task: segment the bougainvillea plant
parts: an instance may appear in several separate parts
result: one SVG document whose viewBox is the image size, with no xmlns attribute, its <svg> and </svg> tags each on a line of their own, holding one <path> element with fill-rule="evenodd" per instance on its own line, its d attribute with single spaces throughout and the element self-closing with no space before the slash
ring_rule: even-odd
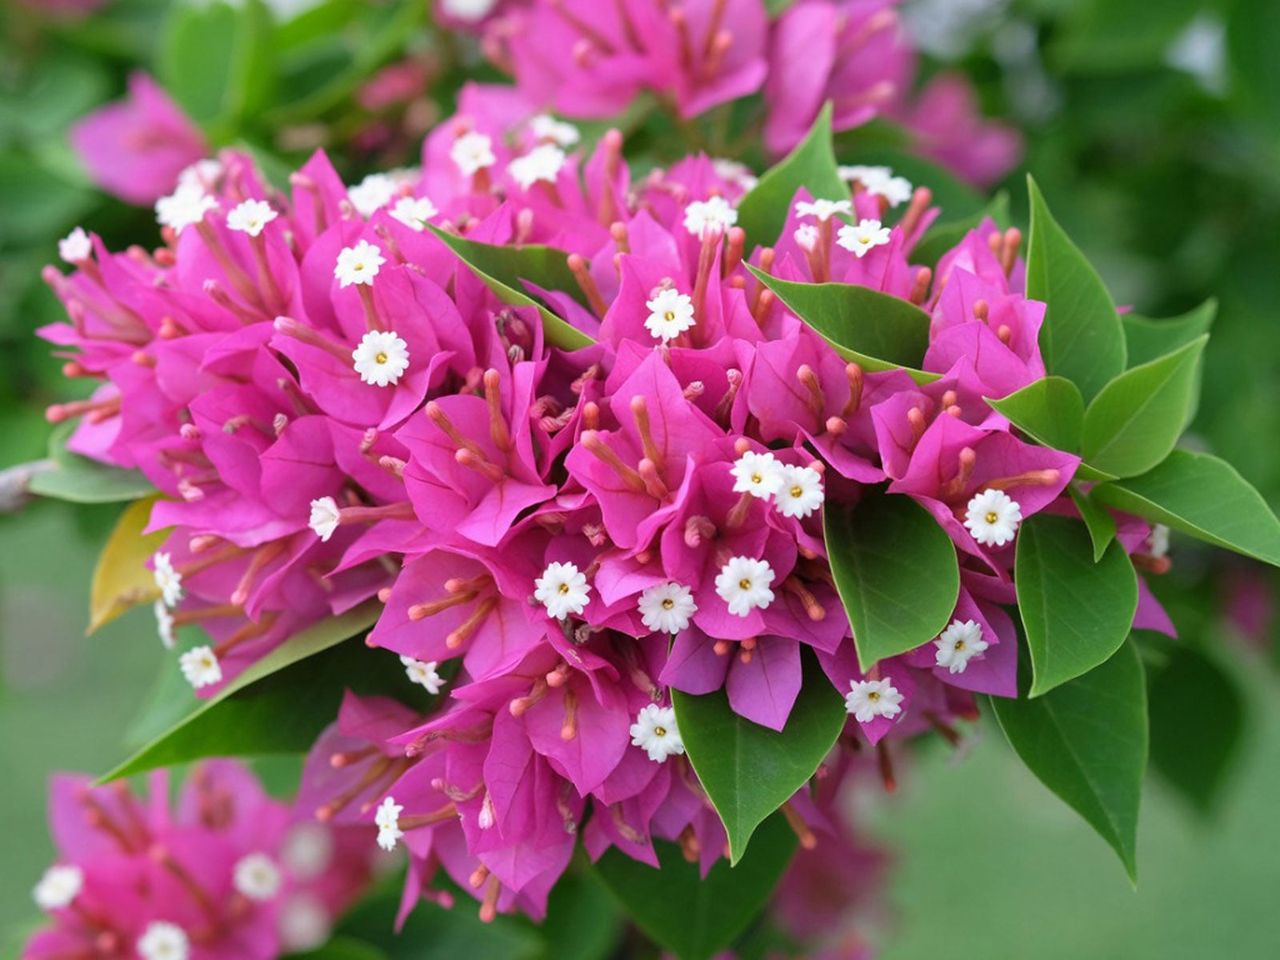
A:
<svg viewBox="0 0 1280 960">
<path fill-rule="evenodd" d="M 1176 447 L 1195 406 L 1204 330 L 1135 320 L 1119 310 L 1032 183 L 1028 233 L 993 215 L 945 223 L 929 189 L 881 168 L 836 165 L 830 104 L 785 159 L 759 176 L 700 155 L 633 175 L 616 129 L 585 145 L 566 123 L 472 93 L 471 106 L 427 137 L 420 170 L 398 174 L 384 198 L 354 197 L 321 153 L 277 187 L 234 151 L 201 166 L 156 205 L 162 245 L 116 252 L 81 230 L 61 245 L 71 272 L 47 272 L 70 320 L 41 332 L 65 357 L 67 375 L 95 382 L 91 398 L 55 406 L 54 468 L 33 478 L 34 491 L 75 500 L 130 500 L 95 580 L 94 622 L 150 602 L 185 714 L 104 780 L 207 757 L 307 751 L 296 805 L 277 830 L 244 841 L 235 826 L 245 785 L 229 786 L 226 816 L 173 820 L 209 851 L 205 876 L 185 864 L 162 810 L 135 826 L 125 794 L 70 787 L 54 797 L 76 834 L 41 888 L 52 919 L 27 955 L 52 960 L 80 942 L 148 959 L 271 955 L 281 931 L 324 924 L 349 891 L 230 954 L 222 943 L 257 930 L 262 901 L 304 885 L 281 850 L 288 821 L 308 821 L 406 857 L 400 922 L 420 903 L 474 899 L 480 920 L 516 912 L 541 920 L 558 885 L 589 870 L 653 939 L 680 957 L 708 958 L 746 931 L 785 873 L 773 913 L 800 938 L 856 955 L 818 923 L 809 890 L 853 896 L 862 874 L 841 803 L 854 783 L 878 777 L 888 786 L 908 740 L 956 736 L 987 705 L 1028 767 L 1104 836 L 1131 874 L 1147 739 L 1144 675 L 1133 630 L 1175 631 L 1145 580 L 1168 569 L 1170 530 L 1280 564 L 1280 522 L 1224 461 Z M 98 855 L 151 879 L 107 907 L 94 884 Z M 669 75 L 661 63 L 635 62 L 636 82 Z M 696 76 L 676 97 L 707 95 Z"/>
</svg>

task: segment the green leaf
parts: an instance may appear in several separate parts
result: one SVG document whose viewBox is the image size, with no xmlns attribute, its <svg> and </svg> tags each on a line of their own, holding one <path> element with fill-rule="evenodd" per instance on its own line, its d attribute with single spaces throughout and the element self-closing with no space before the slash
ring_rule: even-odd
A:
<svg viewBox="0 0 1280 960">
<path fill-rule="evenodd" d="M 1117 531 L 1116 522 L 1109 512 L 1089 495 L 1072 485 L 1068 491 L 1086 526 L 1093 546 L 1093 557 L 1095 564 L 1101 560 L 1106 550 L 1115 537 Z"/>
<path fill-rule="evenodd" d="M 955 549 L 949 537 L 926 510 L 909 497 L 897 495 L 866 496 L 853 510 L 830 502 L 825 508 L 824 533 L 834 581 L 851 623 L 860 666 L 864 671 L 880 660 L 918 647 L 937 637 L 946 626 L 954 610 L 959 590 L 959 567 Z"/>
<path fill-rule="evenodd" d="M 379 678 L 378 659 L 361 643 L 343 642 L 375 623 L 380 607 L 372 601 L 299 632 L 239 675 L 214 697 L 197 702 L 189 690 L 185 693 L 193 707 L 178 721 L 101 779 L 104 783 L 158 767 L 172 765 L 209 756 L 244 756 L 305 751 L 335 716 L 345 688 L 366 689 Z"/>
<path fill-rule="evenodd" d="M 934 223 L 910 252 L 909 260 L 913 264 L 935 266 L 942 256 L 959 244 L 970 231 L 978 227 L 985 219 L 990 218 L 998 225 L 1005 226 L 1009 223 L 1009 194 L 1003 190 L 998 192 L 988 205 L 976 213 L 954 218 L 950 218 Z"/>
<path fill-rule="evenodd" d="M 37 495 L 79 503 L 107 503 L 133 500 L 154 493 L 154 488 L 140 471 L 119 469 L 72 453 L 66 449 L 66 442 L 75 428 L 75 423 L 65 422 L 54 430 L 50 437 L 49 457 L 53 464 L 52 468 L 35 474 L 29 484 L 29 490 Z"/>
<path fill-rule="evenodd" d="M 615 955 L 617 944 L 623 932 L 617 905 L 594 871 L 567 872 L 551 890 L 546 917 L 538 929 L 545 943 L 539 960 L 604 960 Z"/>
<path fill-rule="evenodd" d="M 928 382 L 938 378 L 936 374 L 926 373 L 911 366 L 921 361 L 928 346 L 929 316 L 910 302 L 859 285 L 836 283 L 811 284 L 782 280 L 747 265 L 754 276 L 774 293 L 784 305 L 831 344 L 843 358 L 859 363 L 868 371 L 904 369 L 919 382 Z"/>
<path fill-rule="evenodd" d="M 792 201 L 797 191 L 803 187 L 815 198 L 837 200 L 849 197 L 849 187 L 840 177 L 832 143 L 832 105 L 828 102 L 823 107 L 806 137 L 787 157 L 763 174 L 757 184 L 739 203 L 737 224 L 745 231 L 749 249 L 752 245 L 772 245 L 777 239 L 786 222 Z"/>
<path fill-rule="evenodd" d="M 1010 743 L 1034 775 L 1077 812 L 1108 842 L 1120 857 L 1131 879 L 1136 882 L 1136 835 L 1141 789 L 1148 749 L 1147 703 L 1143 668 L 1131 644 L 1124 644 L 1111 658 L 1097 668 L 1035 700 L 990 698 L 996 718 Z"/>
<path fill-rule="evenodd" d="M 1192 310 L 1177 317 L 1165 319 L 1152 319 L 1134 314 L 1121 315 L 1126 340 L 1128 364 L 1132 367 L 1154 360 L 1191 343 L 1203 335 L 1209 333 L 1217 313 L 1217 301 L 1211 298 Z"/>
<path fill-rule="evenodd" d="M 1138 600 L 1137 576 L 1121 544 L 1114 540 L 1095 564 L 1093 543 L 1086 526 L 1073 518 L 1040 513 L 1026 519 L 1018 533 L 1015 557 L 1015 578 L 1019 610 L 1026 633 L 1033 669 L 1030 696 L 1035 698 L 1105 662 L 1122 645 L 1131 627 Z"/>
<path fill-rule="evenodd" d="M 381 950 L 369 943 L 344 936 L 337 936 L 319 948 L 301 953 L 293 953 L 286 955 L 286 960 L 387 960 L 387 955 Z"/>
<path fill-rule="evenodd" d="M 679 728 L 691 764 L 728 833 L 731 864 L 741 860 L 756 828 L 809 780 L 838 738 L 847 718 L 841 695 L 835 691 L 812 655 L 805 651 L 801 689 L 783 731 L 774 731 L 744 718 L 732 710 L 724 690 L 696 697 L 673 689 L 672 694 Z"/>
<path fill-rule="evenodd" d="M 512 305 L 536 307 L 541 315 L 547 342 L 554 346 L 570 350 L 590 345 L 594 341 L 519 288 L 525 279 L 544 289 L 571 292 L 577 291 L 577 284 L 567 266 L 565 253 L 544 246 L 530 245 L 519 247 L 496 246 L 472 241 L 430 226 L 431 231 L 447 246 L 504 302 Z"/>
<path fill-rule="evenodd" d="M 1025 387 L 1000 399 L 987 399 L 988 404 L 1006 417 L 1017 427 L 1039 444 L 1063 451 L 1078 451 L 1080 447 L 1085 413 L 1083 400 L 1079 390 L 1073 382 L 1059 376 L 1050 376 L 1031 383 Z"/>
<path fill-rule="evenodd" d="M 159 594 L 153 573 L 146 566 L 146 562 L 163 543 L 168 534 L 167 530 L 144 534 L 156 497 L 149 497 L 130 504 L 122 513 L 103 548 L 93 572 L 90 595 L 90 615 L 86 635 L 91 634 L 136 605 L 156 600 Z"/>
<path fill-rule="evenodd" d="M 1196 371 L 1207 337 L 1202 336 L 1174 352 L 1128 370 L 1106 385 L 1090 404 L 1085 414 L 1082 444 L 1083 457 L 1094 467 L 1117 477 L 1132 476 L 1143 473 L 1161 462 L 1173 448 L 1187 421 L 1194 394 Z"/>
<path fill-rule="evenodd" d="M 1086 400 L 1092 399 L 1102 388 L 1126 368 L 1126 348 L 1123 329 L 1112 299 L 1095 270 L 1055 220 L 1033 179 L 1028 177 L 1028 186 L 1031 208 L 1031 222 L 1027 261 L 1027 297 L 1046 302 L 1047 308 L 1039 340 L 1048 372 L 1066 377 L 1075 382 Z"/>
<path fill-rule="evenodd" d="M 761 825 L 750 854 L 734 867 L 721 858 L 702 880 L 697 865 L 686 861 L 677 845 L 664 841 L 655 841 L 660 870 L 641 863 L 612 848 L 596 864 L 594 869 L 638 926 L 660 945 L 682 960 L 706 960 L 730 945 L 762 909 L 788 865 L 795 850 L 796 839 L 782 815 L 775 815 Z"/>
<path fill-rule="evenodd" d="M 1093 491 L 1094 498 L 1115 508 L 1161 523 L 1197 538 L 1276 566 L 1280 566 L 1280 522 L 1258 492 L 1229 464 L 1211 455 L 1175 449 L 1160 465 L 1140 476 L 1101 485 Z"/>
</svg>

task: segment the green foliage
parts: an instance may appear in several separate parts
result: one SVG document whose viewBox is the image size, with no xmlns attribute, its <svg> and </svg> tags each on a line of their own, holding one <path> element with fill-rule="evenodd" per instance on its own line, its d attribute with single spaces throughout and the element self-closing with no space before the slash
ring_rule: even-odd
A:
<svg viewBox="0 0 1280 960">
<path fill-rule="evenodd" d="M 1123 645 L 1107 662 L 1036 699 L 989 699 L 996 717 L 1011 745 L 1036 777 L 1076 811 L 1109 843 L 1119 856 L 1131 878 L 1136 881 L 1136 837 L 1141 788 L 1148 753 L 1148 727 L 1145 681 L 1142 665 L 1131 643 Z"/>
<path fill-rule="evenodd" d="M 1208 334 L 1217 314 L 1218 302 L 1212 298 L 1180 316 L 1164 319 L 1152 319 L 1131 313 L 1122 316 L 1129 366 L 1135 367 L 1171 353 L 1191 343 L 1203 335 Z"/>
<path fill-rule="evenodd" d="M 811 654 L 805 650 L 802 687 L 784 729 L 778 732 L 754 723 L 732 710 L 724 689 L 699 697 L 672 690 L 679 729 L 689 758 L 702 785 L 728 833 L 730 862 L 736 864 L 742 859 L 757 828 L 807 782 L 834 745 L 847 720 L 842 698 L 833 688 Z"/>
<path fill-rule="evenodd" d="M 124 470 L 94 461 L 66 450 L 66 442 L 75 428 L 75 423 L 65 422 L 51 433 L 49 444 L 49 458 L 52 462 L 52 467 L 34 475 L 29 485 L 32 494 L 79 503 L 106 503 L 134 500 L 154 492 L 153 487 L 141 472 L 134 470 Z"/>
<path fill-rule="evenodd" d="M 834 582 L 850 620 L 861 669 L 866 670 L 879 660 L 916 648 L 941 634 L 954 610 L 959 590 L 959 568 L 955 548 L 944 530 L 925 509 L 907 496 L 885 495 L 865 497 L 853 510 L 829 502 L 824 512 L 824 533 Z"/>
<path fill-rule="evenodd" d="M 1069 452 L 1080 450 L 1085 414 L 1084 403 L 1079 390 L 1073 382 L 1059 376 L 1048 376 L 1000 399 L 988 399 L 988 403 L 1034 440 L 1042 445 Z"/>
<path fill-rule="evenodd" d="M 1009 194 L 1003 190 L 998 192 L 988 204 L 977 212 L 966 216 L 950 217 L 944 209 L 943 218 L 933 224 L 910 252 L 910 263 L 935 266 L 943 255 L 959 244 L 970 231 L 977 228 L 988 217 L 1001 227 L 1007 227 L 1010 221 L 1009 204 Z"/>
<path fill-rule="evenodd" d="M 1095 564 L 1101 560 L 1110 544 L 1114 540 L 1117 530 L 1116 522 L 1113 516 L 1089 494 L 1074 485 L 1067 489 L 1086 526 L 1093 546 L 1093 557 Z"/>
</svg>

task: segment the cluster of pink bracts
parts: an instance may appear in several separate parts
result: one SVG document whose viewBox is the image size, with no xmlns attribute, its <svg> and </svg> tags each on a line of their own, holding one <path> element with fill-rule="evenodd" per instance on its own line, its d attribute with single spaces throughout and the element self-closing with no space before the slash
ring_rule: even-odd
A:
<svg viewBox="0 0 1280 960">
<path fill-rule="evenodd" d="M 518 909 L 539 917 L 579 838 L 593 858 L 611 848 L 655 864 L 654 838 L 673 840 L 706 870 L 724 853 L 726 835 L 686 760 L 669 697 L 672 688 L 700 695 L 723 688 L 733 709 L 753 722 L 781 730 L 800 690 L 802 647 L 809 647 L 852 714 L 841 744 L 821 770 L 822 790 L 799 792 L 783 809 L 805 846 L 843 828 L 830 807 L 860 745 L 875 745 L 890 776 L 885 739 L 941 730 L 974 713 L 973 693 L 1016 694 L 1012 545 L 1019 521 L 1041 510 L 1064 512 L 1077 457 L 1023 442 L 987 403 L 1045 375 L 1036 340 L 1044 306 L 1024 297 L 1018 233 L 983 224 L 931 269 L 909 265 L 908 254 L 935 215 L 929 194 L 880 169 L 848 168 L 844 197 L 796 196 L 780 237 L 745 237 L 734 207 L 753 182 L 746 170 L 698 156 L 633 180 L 614 131 L 586 157 L 569 150 L 577 131 L 551 118 L 475 109 L 482 97 L 467 92 L 461 113 L 427 138 L 422 169 L 347 189 L 322 154 L 293 176 L 290 197 L 265 186 L 246 157 L 230 152 L 191 171 L 157 207 L 165 245 L 116 253 L 79 231 L 61 245 L 72 274 L 47 273 L 72 321 L 42 331 L 67 354 L 67 374 L 103 381 L 90 400 L 51 408 L 51 419 L 81 416 L 72 450 L 144 473 L 160 492 L 150 528 L 173 531 L 154 559 L 161 636 L 171 646 L 175 626 L 198 623 L 212 639 L 181 654 L 181 671 L 206 696 L 302 628 L 376 598 L 382 602 L 368 657 L 400 657 L 411 679 L 440 697 L 417 711 L 390 700 L 351 696 L 308 760 L 299 802 L 326 824 L 377 824 L 379 845 L 409 850 L 406 913 L 441 868 L 480 900 L 482 917 Z M 935 641 L 862 674 L 823 548 L 822 503 L 850 503 L 882 484 L 928 508 L 957 546 L 963 584 L 951 626 Z M 844 360 L 751 276 L 744 261 L 785 280 L 858 284 L 919 304 L 933 319 L 924 368 L 942 377 L 921 387 L 904 371 L 871 372 Z M 571 351 L 551 346 L 537 308 L 503 303 L 427 226 L 493 245 L 542 244 L 563 252 L 573 289 L 530 290 L 595 344 Z M 1131 552 L 1151 551 L 1147 525 L 1122 521 L 1120 539 Z M 1138 625 L 1170 627 L 1145 590 Z"/>
</svg>

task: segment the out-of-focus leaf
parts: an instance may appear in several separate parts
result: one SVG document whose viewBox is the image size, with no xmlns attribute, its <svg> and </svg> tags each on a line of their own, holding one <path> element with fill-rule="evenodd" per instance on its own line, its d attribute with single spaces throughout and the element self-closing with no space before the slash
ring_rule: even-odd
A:
<svg viewBox="0 0 1280 960">
<path fill-rule="evenodd" d="M 285 960 L 388 960 L 387 955 L 380 949 L 366 942 L 339 935 L 321 947 L 304 952 L 287 954 Z"/>
<path fill-rule="evenodd" d="M 35 160 L 15 153 L 0 153 L 0 248 L 40 242 L 49 244 L 48 255 L 50 260 L 56 255 L 56 244 L 49 238 L 59 236 L 94 203 L 93 193 L 81 184 L 77 184 Z"/>
<path fill-rule="evenodd" d="M 1217 301 L 1211 298 L 1192 310 L 1177 317 L 1165 319 L 1152 319 L 1134 314 L 1122 315 L 1129 365 L 1134 367 L 1159 358 L 1189 344 L 1201 336 L 1209 333 L 1217 313 Z"/>
<path fill-rule="evenodd" d="M 66 441 L 74 429 L 74 423 L 66 422 L 51 433 L 49 452 L 54 467 L 34 475 L 29 487 L 32 494 L 79 503 L 106 503 L 133 500 L 154 493 L 154 488 L 140 471 L 124 470 L 94 461 L 70 452 L 66 448 Z"/>
<path fill-rule="evenodd" d="M 942 219 L 932 225 L 912 250 L 909 257 L 910 263 L 935 266 L 944 254 L 960 243 L 968 232 L 978 227 L 988 217 L 1000 227 L 1007 227 L 1010 221 L 1008 192 L 1001 190 L 981 212 L 966 216 Z"/>
<path fill-rule="evenodd" d="M 612 955 L 623 932 L 617 905 L 594 871 L 567 872 L 556 884 L 550 894 L 546 918 L 538 928 L 545 945 L 538 960 L 605 960 Z"/>
<path fill-rule="evenodd" d="M 87 633 L 91 634 L 134 606 L 156 600 L 159 594 L 152 572 L 146 566 L 146 561 L 165 541 L 167 530 L 144 535 L 156 497 L 148 497 L 130 504 L 123 512 L 102 550 L 93 574 L 90 595 L 90 615 Z"/>
</svg>

